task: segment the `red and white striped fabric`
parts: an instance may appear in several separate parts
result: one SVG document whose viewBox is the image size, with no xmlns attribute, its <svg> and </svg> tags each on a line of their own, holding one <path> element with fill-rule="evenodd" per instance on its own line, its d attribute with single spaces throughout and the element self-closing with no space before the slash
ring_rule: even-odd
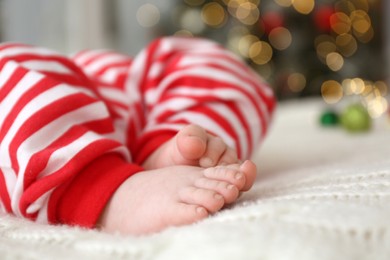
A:
<svg viewBox="0 0 390 260">
<path fill-rule="evenodd" d="M 133 60 L 128 56 L 105 50 L 80 52 L 70 59 L 47 49 L 22 44 L 6 43 L 0 46 L 0 210 L 44 223 L 60 223 L 93 227 L 110 196 L 124 180 L 142 169 L 139 165 L 159 146 L 173 136 L 185 124 L 194 123 L 223 138 L 226 143 L 237 150 L 241 158 L 248 158 L 265 135 L 275 103 L 271 89 L 252 71 L 233 55 L 215 43 L 201 39 L 167 37 L 155 40 Z"/>
</svg>

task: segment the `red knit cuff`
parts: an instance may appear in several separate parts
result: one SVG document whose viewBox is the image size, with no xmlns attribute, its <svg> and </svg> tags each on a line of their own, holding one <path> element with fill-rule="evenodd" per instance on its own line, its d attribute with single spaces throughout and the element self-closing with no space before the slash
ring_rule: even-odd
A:
<svg viewBox="0 0 390 260">
<path fill-rule="evenodd" d="M 141 167 L 127 162 L 121 157 L 115 154 L 108 154 L 99 158 L 89 165 L 73 179 L 62 194 L 57 206 L 57 222 L 70 225 L 75 225 L 88 228 L 93 228 L 98 220 L 104 208 L 113 194 L 124 181 L 135 173 L 143 170 Z"/>
<path fill-rule="evenodd" d="M 135 156 L 135 162 L 140 165 L 158 148 L 164 143 L 166 142 L 175 136 L 177 132 L 172 130 L 159 130 L 161 131 L 156 131 L 145 135 L 141 138 L 137 145 L 138 149 Z"/>
</svg>

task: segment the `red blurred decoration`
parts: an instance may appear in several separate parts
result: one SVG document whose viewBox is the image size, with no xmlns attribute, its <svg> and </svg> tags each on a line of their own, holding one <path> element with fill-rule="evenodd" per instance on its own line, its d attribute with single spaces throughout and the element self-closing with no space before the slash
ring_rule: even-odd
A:
<svg viewBox="0 0 390 260">
<path fill-rule="evenodd" d="M 335 12 L 334 8 L 330 6 L 321 6 L 323 7 L 319 7 L 314 13 L 314 21 L 317 27 L 320 31 L 326 32 L 330 32 L 331 30 L 331 17 Z"/>
<path fill-rule="evenodd" d="M 264 14 L 263 14 L 261 20 L 260 18 L 260 22 L 263 28 L 265 33 L 268 34 L 275 28 L 284 26 L 285 21 L 284 20 L 284 16 L 278 12 L 268 12 Z"/>
</svg>

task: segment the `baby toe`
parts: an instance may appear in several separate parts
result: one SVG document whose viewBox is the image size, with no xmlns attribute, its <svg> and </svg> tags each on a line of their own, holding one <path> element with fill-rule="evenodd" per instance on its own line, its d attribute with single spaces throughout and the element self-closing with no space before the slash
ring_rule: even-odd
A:
<svg viewBox="0 0 390 260">
<path fill-rule="evenodd" d="M 191 224 L 195 222 L 199 221 L 207 217 L 208 217 L 209 213 L 207 209 L 201 206 L 193 204 L 182 203 L 178 203 L 175 207 L 174 210 L 174 214 L 170 217 L 169 222 L 170 220 L 171 224 L 177 226 Z"/>
<path fill-rule="evenodd" d="M 191 204 L 206 208 L 208 211 L 213 213 L 216 212 L 221 209 L 224 205 L 224 200 L 223 196 L 215 191 L 201 188 L 193 187 L 188 187 L 186 188 L 185 188 L 179 192 L 179 199 L 184 203 Z"/>
<path fill-rule="evenodd" d="M 219 160 L 218 165 L 226 165 L 238 163 L 239 160 L 238 159 L 237 152 L 233 149 L 229 147 L 228 147 Z"/>
<path fill-rule="evenodd" d="M 198 160 L 202 157 L 205 152 L 207 144 L 207 135 L 206 131 L 202 128 L 196 125 L 188 125 L 178 132 L 176 140 L 177 146 L 179 152 L 182 157 L 188 160 Z"/>
<path fill-rule="evenodd" d="M 242 191 L 246 191 L 250 189 L 253 185 L 255 181 L 257 173 L 257 169 L 256 165 L 252 162 L 248 160 L 247 160 L 240 166 L 240 170 L 245 174 L 245 184 L 242 189 Z"/>
<path fill-rule="evenodd" d="M 211 179 L 205 178 L 199 178 L 195 183 L 196 188 L 201 188 L 215 191 L 223 196 L 225 203 L 229 204 L 234 202 L 238 198 L 239 194 L 239 192 L 238 188 L 234 185 L 224 181 L 219 181 Z"/>
<path fill-rule="evenodd" d="M 237 165 L 219 166 L 205 169 L 203 173 L 205 177 L 216 180 L 220 181 L 224 181 L 229 183 L 232 184 L 237 187 L 238 190 L 241 190 L 244 186 L 246 182 L 245 178 L 245 174 L 241 171 L 240 172 L 240 167 L 237 163 Z"/>
<path fill-rule="evenodd" d="M 200 160 L 199 163 L 201 167 L 212 167 L 216 165 L 219 161 L 221 157 L 225 152 L 227 148 L 226 144 L 224 142 L 221 138 L 209 135 L 206 151 Z"/>
</svg>

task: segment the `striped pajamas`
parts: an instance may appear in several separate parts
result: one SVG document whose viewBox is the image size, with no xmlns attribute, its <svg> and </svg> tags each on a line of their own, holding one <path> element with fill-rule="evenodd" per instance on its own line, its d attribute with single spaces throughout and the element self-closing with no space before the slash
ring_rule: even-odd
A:
<svg viewBox="0 0 390 260">
<path fill-rule="evenodd" d="M 256 74 L 233 55 L 217 44 L 207 40 L 185 38 L 168 37 L 157 39 L 134 58 L 107 50 L 83 51 L 69 58 L 43 48 L 22 44 L 6 43 L 0 45 L 0 210 L 6 212 L 43 223 L 60 223 L 90 227 L 94 226 L 107 201 L 124 180 L 143 169 L 140 165 L 157 148 L 172 137 L 185 125 L 193 123 L 222 138 L 226 143 L 237 151 L 240 158 L 249 158 L 265 135 L 275 103 L 271 89 Z"/>
</svg>

